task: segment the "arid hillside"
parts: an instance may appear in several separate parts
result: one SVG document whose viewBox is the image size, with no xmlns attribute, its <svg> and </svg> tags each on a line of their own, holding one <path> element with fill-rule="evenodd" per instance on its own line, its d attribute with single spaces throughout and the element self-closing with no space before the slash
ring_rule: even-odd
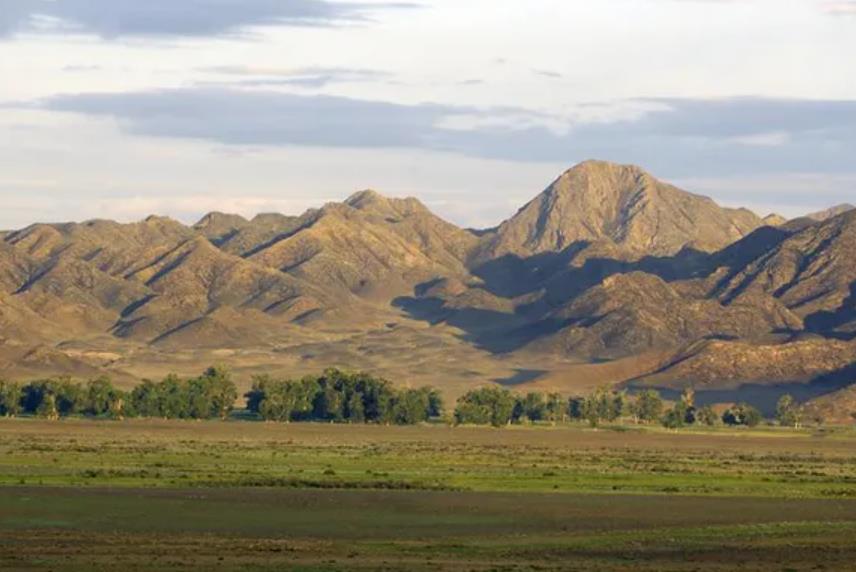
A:
<svg viewBox="0 0 856 572">
<path fill-rule="evenodd" d="M 496 383 L 518 387 L 548 387 L 570 393 L 605 384 L 650 385 L 677 390 L 689 384 L 729 400 L 756 396 L 762 386 L 768 399 L 789 388 L 806 400 L 850 385 L 856 348 L 856 211 L 846 205 L 793 221 L 718 206 L 715 202 L 660 181 L 639 168 L 589 160 L 567 171 L 511 218 L 492 230 L 464 230 L 437 217 L 415 198 L 389 198 L 369 190 L 296 216 L 263 213 L 251 219 L 212 212 L 190 227 L 157 215 L 132 225 L 100 220 L 79 223 L 39 224 L 0 234 L 0 375 L 13 378 L 53 374 L 88 376 L 105 372 L 124 384 L 173 371 L 191 373 L 214 361 L 230 365 L 246 382 L 253 371 L 297 375 L 331 366 L 371 370 L 403 384 L 432 384 L 454 395 L 479 384 Z"/>
</svg>

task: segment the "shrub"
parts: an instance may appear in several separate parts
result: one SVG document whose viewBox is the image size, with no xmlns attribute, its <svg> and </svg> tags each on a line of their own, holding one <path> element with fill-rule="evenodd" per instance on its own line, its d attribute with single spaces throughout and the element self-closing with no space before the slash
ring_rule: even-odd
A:
<svg viewBox="0 0 856 572">
<path fill-rule="evenodd" d="M 745 403 L 741 403 L 725 411 L 722 417 L 723 422 L 728 425 L 735 426 L 739 425 L 751 427 L 757 426 L 764 418 L 757 409 Z"/>
</svg>

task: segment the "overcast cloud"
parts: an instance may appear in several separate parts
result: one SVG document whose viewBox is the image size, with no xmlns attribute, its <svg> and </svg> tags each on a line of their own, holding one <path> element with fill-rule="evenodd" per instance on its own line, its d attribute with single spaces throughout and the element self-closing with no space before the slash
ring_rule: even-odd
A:
<svg viewBox="0 0 856 572">
<path fill-rule="evenodd" d="M 301 210 L 370 186 L 392 196 L 415 195 L 459 225 L 495 225 L 574 163 L 592 158 L 639 164 L 657 176 L 730 205 L 793 216 L 844 201 L 856 202 L 856 1 L 850 0 L 459 0 L 181 0 L 0 0 L 0 175 L 0 229 L 60 218 L 115 217 L 126 221 L 155 211 L 190 221 L 205 210 Z"/>
<path fill-rule="evenodd" d="M 378 4 L 333 2 L 318 0 L 0 0 L 0 33 L 9 34 L 20 32 L 82 33 L 96 35 L 106 39 L 133 36 L 215 36 L 234 33 L 251 26 L 321 26 L 342 23 L 367 21 L 376 10 L 413 6 L 405 3 Z"/>
<path fill-rule="evenodd" d="M 200 139 L 236 146 L 259 145 L 375 148 L 410 148 L 455 152 L 476 157 L 517 161 L 559 162 L 582 156 L 638 163 L 653 169 L 667 170 L 674 176 L 707 176 L 725 170 L 738 174 L 768 172 L 784 165 L 790 170 L 816 170 L 844 173 L 852 169 L 856 143 L 856 101 L 795 100 L 746 97 L 708 100 L 674 99 L 645 100 L 653 109 L 631 119 L 568 124 L 562 133 L 536 123 L 543 121 L 553 124 L 555 119 L 534 115 L 526 125 L 516 125 L 527 112 L 521 109 L 484 109 L 438 105 L 404 105 L 320 95 L 298 95 L 267 91 L 248 91 L 214 88 L 190 88 L 150 92 L 59 96 L 45 100 L 40 106 L 53 110 L 114 117 L 128 132 L 151 136 Z M 472 128 L 449 129 L 442 126 L 457 115 L 476 119 Z"/>
</svg>

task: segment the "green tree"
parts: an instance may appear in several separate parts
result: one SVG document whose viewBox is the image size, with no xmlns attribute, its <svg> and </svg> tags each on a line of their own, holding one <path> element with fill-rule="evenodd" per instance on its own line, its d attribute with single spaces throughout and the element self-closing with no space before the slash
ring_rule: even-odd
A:
<svg viewBox="0 0 856 572">
<path fill-rule="evenodd" d="M 707 405 L 702 407 L 696 411 L 695 416 L 696 418 L 696 422 L 707 426 L 715 426 L 719 420 L 719 416 L 715 412 L 711 406 Z"/>
<path fill-rule="evenodd" d="M 547 395 L 545 410 L 545 419 L 553 424 L 564 421 L 566 415 L 564 398 L 558 393 L 551 393 Z"/>
<path fill-rule="evenodd" d="M 629 402 L 625 391 L 612 392 L 612 394 L 608 416 L 609 421 L 613 422 L 625 416 L 629 411 Z"/>
<path fill-rule="evenodd" d="M 300 380 L 289 385 L 287 393 L 287 402 L 292 411 L 292 417 L 299 420 L 309 419 L 313 409 L 313 405 L 315 397 L 320 390 L 320 387 L 317 379 L 310 376 L 306 376 Z"/>
<path fill-rule="evenodd" d="M 22 387 L 15 383 L 9 382 L 4 380 L 0 380 L 0 415 L 8 417 L 14 417 L 20 414 L 22 410 L 22 402 L 24 395 Z"/>
<path fill-rule="evenodd" d="M 663 407 L 663 402 L 658 392 L 652 389 L 648 389 L 640 393 L 632 405 L 631 410 L 635 417 L 640 421 L 646 423 L 657 421 L 662 417 Z"/>
<path fill-rule="evenodd" d="M 355 391 L 348 400 L 346 407 L 346 416 L 349 422 L 354 423 L 365 423 L 366 420 L 365 415 L 365 411 L 364 398 L 362 394 Z"/>
<path fill-rule="evenodd" d="M 127 394 L 118 390 L 110 404 L 108 415 L 113 419 L 119 420 L 124 419 L 125 413 L 125 406 Z"/>
<path fill-rule="evenodd" d="M 763 420 L 763 416 L 757 408 L 746 405 L 744 412 L 744 423 L 749 427 L 755 427 L 759 425 Z"/>
<path fill-rule="evenodd" d="M 21 403 L 23 412 L 32 414 L 36 412 L 38 408 L 41 404 L 46 394 L 53 391 L 53 380 L 37 380 L 30 382 L 23 386 L 22 391 L 23 395 Z"/>
<path fill-rule="evenodd" d="M 469 399 L 467 400 L 459 400 L 456 406 L 454 413 L 455 422 L 458 424 L 491 425 L 492 415 L 491 406 Z"/>
<path fill-rule="evenodd" d="M 567 410 L 568 416 L 571 420 L 580 421 L 585 419 L 584 410 L 586 399 L 582 397 L 571 397 L 568 401 Z"/>
<path fill-rule="evenodd" d="M 364 397 L 364 404 L 366 422 L 387 424 L 392 422 L 395 393 L 390 384 L 387 380 L 375 378 L 365 373 L 360 373 L 355 376 L 355 387 Z"/>
<path fill-rule="evenodd" d="M 666 412 L 661 421 L 663 426 L 670 429 L 676 429 L 684 427 L 686 420 L 686 408 L 677 403 L 674 407 Z"/>
<path fill-rule="evenodd" d="M 517 398 L 512 416 L 515 421 L 527 420 L 533 422 L 543 420 L 546 416 L 547 406 L 545 396 L 541 393 L 531 392 L 518 399 Z"/>
<path fill-rule="evenodd" d="M 264 400 L 274 384 L 274 380 L 267 374 L 253 376 L 251 379 L 251 389 L 244 395 L 246 402 L 246 409 L 255 413 L 259 413 L 261 404 Z"/>
<path fill-rule="evenodd" d="M 684 414 L 684 424 L 694 424 L 696 420 L 695 391 L 692 387 L 688 387 L 683 390 L 680 400 L 681 408 Z"/>
<path fill-rule="evenodd" d="M 400 392 L 396 399 L 394 407 L 394 423 L 402 425 L 415 424 L 427 421 L 430 410 L 429 392 L 424 390 L 413 390 L 409 389 Z"/>
<path fill-rule="evenodd" d="M 509 391 L 493 387 L 487 387 L 471 391 L 459 399 L 455 411 L 455 418 L 457 423 L 481 424 L 490 424 L 496 427 L 502 426 L 511 422 L 516 402 L 514 397 Z"/>
<path fill-rule="evenodd" d="M 158 393 L 159 411 L 161 416 L 168 419 L 186 418 L 190 416 L 190 407 L 187 383 L 174 374 L 170 374 L 157 385 Z"/>
<path fill-rule="evenodd" d="M 722 417 L 723 422 L 728 425 L 741 425 L 751 427 L 757 426 L 763 419 L 761 413 L 755 408 L 745 403 L 741 403 L 726 410 Z"/>
<path fill-rule="evenodd" d="M 57 400 L 55 394 L 51 392 L 45 392 L 35 411 L 37 416 L 50 420 L 56 420 L 60 417 L 57 405 Z"/>
<path fill-rule="evenodd" d="M 345 402 L 343 394 L 330 385 L 322 385 L 321 389 L 316 396 L 313 405 L 314 405 L 313 414 L 317 420 L 335 421 L 340 422 L 344 420 L 344 406 Z"/>
<path fill-rule="evenodd" d="M 514 399 L 510 392 L 506 390 L 500 390 L 494 389 L 492 397 L 492 407 L 491 424 L 496 427 L 499 427 L 510 423 L 514 405 Z"/>
<path fill-rule="evenodd" d="M 436 418 L 443 417 L 445 412 L 445 404 L 441 393 L 437 390 L 433 388 L 428 388 L 429 412 L 429 417 Z"/>
<path fill-rule="evenodd" d="M 123 394 L 113 386 L 109 378 L 104 376 L 88 381 L 84 393 L 84 402 L 85 400 L 84 412 L 90 415 L 97 416 L 109 415 L 115 417 L 118 412 L 120 417 L 122 408 L 117 405 L 123 401 Z"/>
<path fill-rule="evenodd" d="M 778 401 L 776 409 L 776 418 L 780 425 L 797 428 L 801 425 L 802 417 L 802 408 L 791 395 L 783 395 Z"/>
<path fill-rule="evenodd" d="M 192 419 L 208 419 L 214 417 L 216 410 L 210 384 L 207 379 L 203 377 L 189 379 L 183 382 L 182 387 L 185 398 L 185 405 L 182 417 Z"/>
<path fill-rule="evenodd" d="M 599 406 L 598 401 L 590 397 L 583 400 L 580 410 L 581 418 L 587 421 L 591 427 L 598 427 L 603 418 Z"/>
<path fill-rule="evenodd" d="M 269 391 L 261 401 L 258 408 L 258 414 L 259 412 L 264 420 L 271 421 L 286 422 L 290 421 L 292 413 L 291 409 L 284 401 L 282 392 L 278 391 Z"/>
<path fill-rule="evenodd" d="M 141 384 L 137 385 L 131 392 L 129 398 L 129 406 L 128 408 L 132 415 L 148 418 L 166 417 L 161 408 L 161 392 L 159 386 L 150 380 L 143 380 Z"/>
<path fill-rule="evenodd" d="M 68 378 L 53 378 L 30 382 L 23 387 L 22 411 L 52 418 L 53 412 L 58 416 L 72 415 L 83 408 L 85 399 L 81 386 L 73 382 Z"/>
<path fill-rule="evenodd" d="M 211 409 L 208 417 L 218 417 L 225 420 L 233 409 L 238 396 L 236 387 L 228 370 L 222 366 L 215 366 L 207 369 L 202 376 L 210 402 Z"/>
<path fill-rule="evenodd" d="M 611 422 L 617 420 L 621 415 L 623 411 L 625 402 L 623 394 L 609 391 L 602 388 L 597 390 L 584 399 L 581 405 L 580 412 L 582 417 L 593 427 L 599 426 L 601 422 L 606 421 Z"/>
<path fill-rule="evenodd" d="M 86 399 L 85 394 L 81 385 L 72 381 L 70 378 L 65 377 L 59 379 L 55 387 L 55 396 L 56 408 L 61 416 L 67 416 L 76 414 L 84 410 L 86 406 Z"/>
</svg>

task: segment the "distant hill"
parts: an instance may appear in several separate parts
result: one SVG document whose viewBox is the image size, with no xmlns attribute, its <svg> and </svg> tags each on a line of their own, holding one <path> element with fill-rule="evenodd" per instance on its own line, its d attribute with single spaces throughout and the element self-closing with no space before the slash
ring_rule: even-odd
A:
<svg viewBox="0 0 856 572">
<path fill-rule="evenodd" d="M 821 222 L 856 209 L 856 206 L 848 203 L 843 203 L 822 211 L 817 212 L 806 215 L 806 217 L 812 220 Z"/>
<path fill-rule="evenodd" d="M 439 218 L 414 198 L 389 198 L 369 190 L 296 216 L 264 213 L 252 218 L 212 212 L 190 227 L 157 215 L 131 225 L 102 220 L 60 224 L 37 224 L 0 235 L 0 376 L 66 373 L 86 376 L 104 371 L 122 381 L 175 370 L 193 372 L 206 363 L 223 362 L 248 375 L 263 370 L 297 375 L 330 366 L 370 369 L 405 383 L 430 383 L 454 393 L 484 383 L 527 386 L 542 381 L 570 393 L 593 385 L 592 371 L 605 371 L 603 382 L 651 385 L 675 389 L 692 384 L 706 391 L 740 391 L 740 387 L 798 384 L 805 399 L 848 385 L 847 368 L 856 358 L 856 210 L 846 205 L 794 221 L 721 207 L 711 200 L 660 181 L 639 168 L 589 160 L 567 171 L 507 221 L 488 231 L 467 231 Z"/>
</svg>

